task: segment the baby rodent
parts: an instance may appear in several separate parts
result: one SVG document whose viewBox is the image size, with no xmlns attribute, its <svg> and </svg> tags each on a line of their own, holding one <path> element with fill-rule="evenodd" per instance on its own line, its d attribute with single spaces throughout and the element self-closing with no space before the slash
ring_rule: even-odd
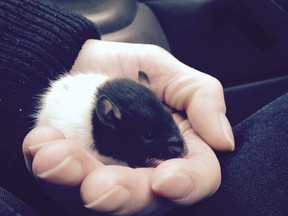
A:
<svg viewBox="0 0 288 216">
<path fill-rule="evenodd" d="M 66 74 L 55 81 L 51 82 L 50 86 L 44 94 L 40 95 L 40 105 L 36 114 L 36 125 L 50 125 L 60 129 L 64 133 L 65 137 L 92 151 L 100 161 L 106 164 L 118 164 L 127 165 L 134 167 L 153 166 L 156 160 L 164 160 L 177 157 L 181 157 L 187 153 L 187 149 L 178 128 L 173 119 L 170 113 L 148 87 L 149 81 L 147 75 L 143 72 L 139 71 L 139 83 L 129 79 L 119 78 L 110 78 L 102 74 L 96 73 L 78 73 L 74 75 Z"/>
</svg>

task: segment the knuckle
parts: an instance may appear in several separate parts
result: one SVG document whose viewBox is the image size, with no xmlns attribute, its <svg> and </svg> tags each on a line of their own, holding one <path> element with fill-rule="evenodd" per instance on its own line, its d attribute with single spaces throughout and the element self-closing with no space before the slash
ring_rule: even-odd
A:
<svg viewBox="0 0 288 216">
<path fill-rule="evenodd" d="M 212 76 L 208 75 L 206 82 L 207 82 L 207 86 L 214 92 L 223 92 L 223 87 L 221 82 L 216 78 Z"/>
<path fill-rule="evenodd" d="M 226 112 L 226 107 L 224 99 L 224 92 L 223 87 L 220 81 L 214 77 L 205 74 L 200 80 L 201 83 L 199 88 L 197 92 L 199 98 L 200 98 L 204 101 L 208 102 L 211 101 L 211 103 L 212 103 L 222 111 Z"/>
</svg>

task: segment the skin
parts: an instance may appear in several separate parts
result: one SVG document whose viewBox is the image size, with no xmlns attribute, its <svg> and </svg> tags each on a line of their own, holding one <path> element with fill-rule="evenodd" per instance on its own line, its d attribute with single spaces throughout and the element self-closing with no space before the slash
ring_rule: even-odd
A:
<svg viewBox="0 0 288 216">
<path fill-rule="evenodd" d="M 82 214 L 87 214 L 87 209 L 98 212 L 99 211 L 115 215 L 162 215 L 174 205 L 190 205 L 212 195 L 219 187 L 221 180 L 221 175 L 219 163 L 212 149 L 223 151 L 232 151 L 234 147 L 234 140 L 231 127 L 225 115 L 226 111 L 222 87 L 219 81 L 212 77 L 187 66 L 180 62 L 167 52 L 157 46 L 88 40 L 84 45 L 77 58 L 71 72 L 87 70 L 94 71 L 103 71 L 109 75 L 120 77 L 127 77 L 137 80 L 138 70 L 145 71 L 150 78 L 150 85 L 156 95 L 172 108 L 186 112 L 187 117 L 177 113 L 173 114 L 175 120 L 178 125 L 189 150 L 189 154 L 182 159 L 171 159 L 164 162 L 155 168 L 133 168 L 118 166 L 106 166 L 102 164 L 85 149 L 66 139 L 60 130 L 50 127 L 41 127 L 33 129 L 26 137 L 23 143 L 23 151 L 28 170 L 34 175 L 43 189 L 49 194 L 61 205 L 68 210 Z"/>
</svg>

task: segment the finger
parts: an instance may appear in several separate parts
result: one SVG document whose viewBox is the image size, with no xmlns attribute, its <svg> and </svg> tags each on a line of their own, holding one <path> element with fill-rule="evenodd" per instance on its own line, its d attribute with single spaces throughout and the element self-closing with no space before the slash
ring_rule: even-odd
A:
<svg viewBox="0 0 288 216">
<path fill-rule="evenodd" d="M 26 136 L 23 142 L 22 149 L 27 167 L 29 171 L 31 171 L 32 163 L 34 157 L 37 151 L 42 147 L 51 141 L 55 140 L 62 139 L 64 138 L 64 134 L 58 129 L 53 127 L 48 126 L 44 126 L 42 127 L 37 127 L 31 130 Z"/>
<path fill-rule="evenodd" d="M 64 139 L 62 132 L 55 128 L 51 127 L 39 127 L 32 130 L 26 137 L 23 143 L 23 151 L 27 166 L 36 178 L 40 187 L 65 209 L 69 212 L 73 212 L 73 214 L 88 215 L 80 197 L 79 188 L 84 178 L 93 170 L 103 165 L 95 159 L 91 154 L 84 149 L 70 141 Z"/>
<path fill-rule="evenodd" d="M 81 187 L 81 194 L 86 208 L 90 209 L 97 212 L 103 212 L 115 215 L 158 215 L 165 210 L 169 209 L 171 205 L 162 206 L 164 201 L 155 197 L 150 188 L 150 177 L 154 169 L 132 169 L 128 167 L 112 166 L 106 166 L 95 170 L 85 179 Z"/>
<path fill-rule="evenodd" d="M 83 205 L 83 201 L 81 199 L 79 191 L 80 186 L 88 174 L 99 167 L 104 166 L 99 161 L 83 148 L 66 139 L 62 139 L 48 142 L 38 150 L 34 156 L 32 167 L 32 171 L 38 183 L 43 190 L 52 197 L 52 199 L 69 212 L 76 213 L 80 215 L 87 215 L 86 210 Z"/>
<path fill-rule="evenodd" d="M 189 154 L 183 159 L 173 159 L 165 161 L 157 167 L 152 178 L 151 184 L 154 192 L 159 195 L 169 199 L 178 204 L 183 205 L 189 205 L 198 202 L 198 201 L 210 196 L 218 189 L 221 180 L 220 165 L 215 155 L 211 149 L 191 129 L 187 130 L 187 121 L 182 123 L 186 131 L 184 133 L 185 139 L 189 152 Z"/>
<path fill-rule="evenodd" d="M 234 149 L 234 139 L 231 126 L 225 115 L 226 110 L 222 86 L 217 80 L 207 75 L 197 72 L 197 76 L 192 76 L 187 74 L 173 80 L 166 89 L 165 96 L 165 101 L 171 106 L 180 110 L 184 109 L 185 110 L 194 130 L 213 148 L 217 150 L 226 150 L 230 151 Z M 189 72 L 193 74 L 193 71 Z"/>
<path fill-rule="evenodd" d="M 69 186 L 78 185 L 81 183 L 88 173 L 100 166 L 104 165 L 101 163 L 86 150 L 78 145 L 69 140 L 61 139 L 63 140 L 56 140 L 48 142 L 42 148 L 38 150 L 34 157 L 33 163 L 32 167 L 33 173 L 36 177 L 46 181 L 50 183 L 64 185 Z"/>
<path fill-rule="evenodd" d="M 82 185 L 81 190 L 82 197 L 86 207 L 95 211 L 126 214 L 130 214 L 137 209 L 141 209 L 149 203 L 151 199 L 152 195 L 151 191 L 149 188 L 149 176 L 143 175 L 144 174 L 138 171 L 136 176 L 135 173 L 136 171 L 128 167 L 105 166 L 96 170 L 88 176 L 85 180 Z M 138 186 L 141 185 L 141 188 Z"/>
</svg>

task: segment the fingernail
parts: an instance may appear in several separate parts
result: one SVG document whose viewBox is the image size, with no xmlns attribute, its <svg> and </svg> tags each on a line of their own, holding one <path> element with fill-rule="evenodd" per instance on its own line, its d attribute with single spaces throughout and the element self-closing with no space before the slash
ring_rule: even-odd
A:
<svg viewBox="0 0 288 216">
<path fill-rule="evenodd" d="M 69 156 L 58 165 L 53 168 L 43 172 L 37 173 L 37 176 L 42 179 L 48 181 L 52 183 L 67 185 L 76 185 L 80 180 L 81 179 L 83 170 L 81 165 L 74 157 L 70 156 Z"/>
<path fill-rule="evenodd" d="M 90 202 L 84 206 L 87 208 L 92 209 L 99 211 L 108 212 L 115 212 L 115 211 L 119 212 L 125 210 L 130 202 L 131 198 L 131 192 L 124 187 L 119 185 L 117 185 L 111 189 L 105 194 L 100 197 L 100 198 Z"/>
<path fill-rule="evenodd" d="M 224 134 L 224 135 L 226 138 L 230 146 L 230 148 L 226 150 L 228 150 L 233 151 L 235 147 L 234 138 L 231 126 L 227 118 L 223 113 L 220 117 L 220 119 L 222 127 Z"/>
<path fill-rule="evenodd" d="M 176 173 L 178 174 L 170 174 L 162 177 L 158 179 L 153 183 L 152 184 L 152 188 L 155 192 L 165 196 L 170 199 L 175 201 L 183 199 L 192 193 L 194 187 L 194 183 L 191 177 L 181 173 Z"/>
</svg>

